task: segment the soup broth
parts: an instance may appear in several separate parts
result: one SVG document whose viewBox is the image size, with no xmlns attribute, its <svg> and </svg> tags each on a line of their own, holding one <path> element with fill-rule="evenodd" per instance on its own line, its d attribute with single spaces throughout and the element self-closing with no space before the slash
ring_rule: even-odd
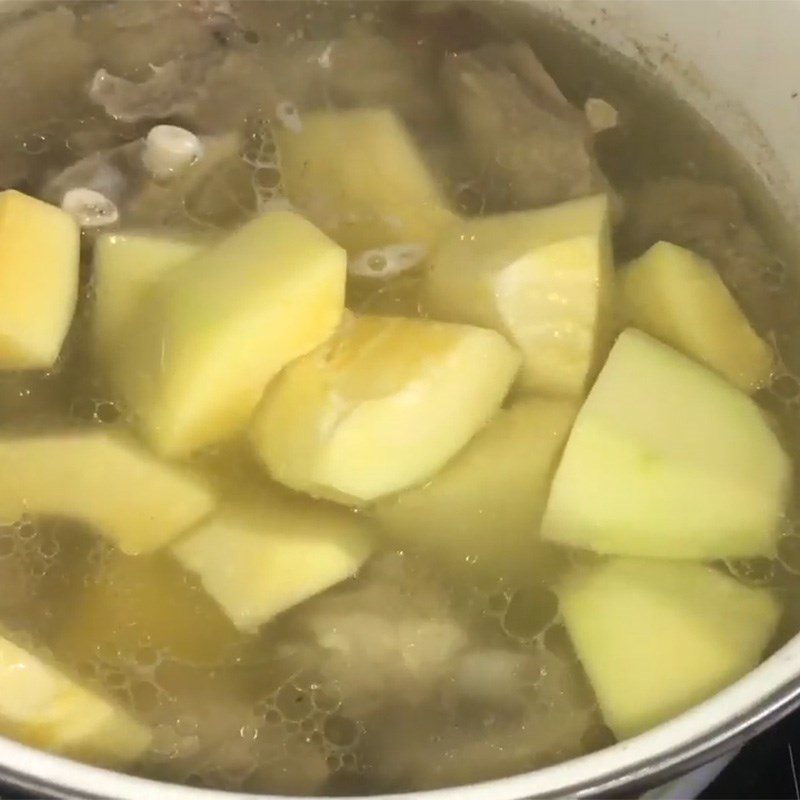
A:
<svg viewBox="0 0 800 800">
<path fill-rule="evenodd" d="M 83 204 L 79 296 L 72 326 L 52 369 L 0 371 L 0 443 L 69 432 L 117 436 L 143 460 L 153 451 L 184 479 L 159 506 L 160 484 L 129 483 L 160 509 L 214 495 L 229 512 L 221 539 L 200 511 L 188 534 L 142 554 L 98 535 L 93 513 L 58 514 L 51 505 L 0 521 L 0 622 L 8 639 L 134 717 L 147 731 L 147 742 L 123 768 L 139 775 L 198 786 L 277 794 L 366 794 L 437 788 L 522 773 L 609 745 L 622 729 L 596 694 L 600 673 L 583 662 L 584 639 L 564 626 L 563 589 L 574 573 L 612 563 L 618 552 L 541 540 L 537 529 L 563 443 L 588 389 L 557 391 L 535 368 L 505 393 L 495 388 L 513 372 L 498 366 L 484 391 L 474 382 L 435 396 L 427 413 L 454 431 L 471 402 L 493 428 L 475 424 L 459 445 L 445 445 L 421 422 L 397 423 L 400 443 L 374 438 L 381 459 L 343 449 L 310 478 L 291 460 L 307 439 L 288 437 L 291 454 L 275 453 L 283 431 L 318 424 L 291 385 L 308 358 L 318 358 L 343 397 L 375 400 L 402 370 L 414 373 L 436 348 L 406 320 L 437 320 L 494 328 L 490 321 L 434 311 L 427 284 L 438 236 L 464 219 L 494 218 L 605 193 L 609 198 L 616 269 L 664 239 L 707 258 L 776 360 L 753 394 L 792 459 L 800 446 L 800 299 L 787 255 L 775 245 L 779 214 L 721 140 L 663 87 L 541 14 L 511 26 L 501 5 L 443 2 L 46 2 L 4 15 L 0 28 L 0 95 L 8 112 L 0 125 L 0 185 L 61 206 L 69 190 L 93 189 L 113 210 Z M 110 235 L 143 235 L 179 242 L 186 266 L 256 219 L 280 218 L 293 207 L 348 251 L 344 337 L 373 317 L 390 317 L 398 344 L 364 367 L 326 334 L 297 345 L 255 415 L 268 415 L 263 442 L 242 423 L 210 439 L 208 418 L 160 439 L 169 422 L 143 423 L 146 392 L 116 377 L 120 369 L 146 370 L 124 341 L 145 342 L 147 332 L 129 330 L 109 356 L 96 322 L 101 241 Z M 677 570 L 703 563 L 780 606 L 780 622 L 765 610 L 758 656 L 788 640 L 800 623 L 800 524 L 790 499 L 777 524 L 776 554 L 665 560 Z M 336 552 L 338 578 L 317 575 L 328 556 L 313 548 L 270 551 L 271 564 L 318 587 L 273 597 L 261 617 L 235 585 L 283 580 L 253 562 L 248 521 L 236 509 L 266 502 L 292 547 L 309 532 Z M 157 174 L 142 155 L 157 125 L 173 125 L 198 137 L 186 164 Z M 425 434 L 443 450 L 438 464 L 396 485 L 389 464 Z M 458 370 L 438 360 L 423 375 L 477 375 L 507 344 L 466 340 L 449 347 L 465 349 Z M 370 224 L 353 223 L 351 184 L 321 210 L 314 174 L 328 187 L 355 174 L 378 208 Z M 171 298 L 205 309 L 229 289 L 223 279 L 199 300 L 176 279 Z M 348 139 L 320 133 L 328 114 L 350 114 Z M 61 473 L 80 495 L 90 485 L 80 462 L 65 462 Z M 216 559 L 202 554 L 195 525 L 220 548 Z M 263 284 L 236 296 L 245 317 Z M 102 489 L 83 498 L 87 508 L 104 508 L 108 499 Z M 190 358 L 199 363 L 219 343 L 209 337 Z M 360 463 L 363 475 L 341 477 L 338 464 Z M 254 346 L 252 337 L 226 352 L 233 361 Z M 160 313 L 155 289 L 147 297 L 154 330 Z M 0 709 L 3 731 L 27 740 Z M 9 469 L 23 473 L 23 455 L 12 449 Z M 636 670 L 636 653 L 619 654 L 620 663 Z M 29 471 L 45 475 L 60 455 Z M 163 367 L 184 343 L 161 355 Z M 59 749 L 46 735 L 32 743 Z M 221 369 L 207 385 L 228 381 Z M 165 157 L 183 158 L 178 144 Z M 99 212 L 116 218 L 98 226 Z"/>
</svg>

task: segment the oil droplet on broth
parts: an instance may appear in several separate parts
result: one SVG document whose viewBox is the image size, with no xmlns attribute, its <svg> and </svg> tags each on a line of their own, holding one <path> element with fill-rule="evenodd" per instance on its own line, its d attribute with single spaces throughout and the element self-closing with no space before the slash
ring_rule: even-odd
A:
<svg viewBox="0 0 800 800">
<path fill-rule="evenodd" d="M 354 745 L 359 735 L 358 727 L 354 721 L 346 717 L 339 715 L 333 715 L 325 721 L 324 734 L 325 740 L 336 747 L 346 747 Z"/>
<path fill-rule="evenodd" d="M 529 589 L 519 589 L 512 596 L 503 617 L 503 628 L 511 638 L 524 641 L 533 639 L 540 635 L 555 621 L 558 611 L 558 601 L 554 592 L 546 587 L 533 587 Z"/>
</svg>

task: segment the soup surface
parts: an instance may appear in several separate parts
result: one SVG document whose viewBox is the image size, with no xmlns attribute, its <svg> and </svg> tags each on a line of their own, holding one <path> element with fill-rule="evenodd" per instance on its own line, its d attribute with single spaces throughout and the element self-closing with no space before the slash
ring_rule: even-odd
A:
<svg viewBox="0 0 800 800">
<path fill-rule="evenodd" d="M 442 787 L 520 773 L 597 749 L 673 716 L 738 678 L 796 631 L 800 620 L 800 541 L 790 460 L 800 447 L 799 294 L 773 240 L 779 217 L 721 141 L 665 90 L 543 16 L 511 25 L 502 6 L 443 2 L 120 2 L 47 3 L 3 16 L 0 31 L 0 189 L 0 217 L 0 318 L 0 364 L 0 697 L 0 730 L 35 745 L 169 782 L 277 794 L 365 794 Z M 29 271 L 35 291 L 9 279 Z"/>
</svg>

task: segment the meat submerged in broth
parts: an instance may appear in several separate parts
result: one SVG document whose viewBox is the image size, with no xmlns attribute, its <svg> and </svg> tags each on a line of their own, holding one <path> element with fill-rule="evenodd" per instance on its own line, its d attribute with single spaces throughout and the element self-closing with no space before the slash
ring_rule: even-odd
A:
<svg viewBox="0 0 800 800">
<path fill-rule="evenodd" d="M 527 208 L 550 204 L 604 190 L 606 183 L 591 151 L 591 131 L 584 113 L 570 104 L 528 46 L 518 42 L 510 45 L 490 44 L 469 52 L 449 54 L 442 64 L 441 80 L 466 144 L 477 164 L 484 168 L 488 195 L 500 198 L 498 204 L 507 205 L 509 194 L 515 208 Z"/>
<path fill-rule="evenodd" d="M 360 794 L 435 788 L 511 775 L 586 753 L 674 716 L 744 674 L 787 635 L 800 592 L 790 555 L 797 535 L 790 492 L 800 413 L 783 391 L 793 357 L 782 348 L 800 335 L 790 277 L 747 211 L 748 187 L 687 169 L 681 152 L 666 169 L 637 113 L 655 108 L 645 82 L 619 80 L 629 72 L 542 16 L 530 43 L 503 25 L 502 7 L 484 3 L 157 2 L 50 3 L 7 15 L 0 25 L 0 99 L 16 110 L 0 128 L 0 466 L 0 731 L 40 747 L 157 779 L 234 790 L 294 794 Z M 724 148 L 693 120 L 692 157 Z M 535 41 L 550 35 L 569 40 L 569 66 Z M 664 91 L 658 113 L 683 114 Z"/>
</svg>

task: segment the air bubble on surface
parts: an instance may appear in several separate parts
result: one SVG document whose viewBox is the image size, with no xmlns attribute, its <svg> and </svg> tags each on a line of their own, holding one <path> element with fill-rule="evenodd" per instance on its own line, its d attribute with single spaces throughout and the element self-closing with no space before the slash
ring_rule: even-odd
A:
<svg viewBox="0 0 800 800">
<path fill-rule="evenodd" d="M 275 708 L 269 708 L 264 714 L 264 722 L 269 725 L 277 726 L 283 723 L 284 719 L 283 715 Z"/>
<path fill-rule="evenodd" d="M 265 164 L 256 168 L 253 175 L 253 180 L 259 191 L 268 193 L 277 191 L 281 181 L 281 175 L 276 165 L 272 164 Z"/>
<path fill-rule="evenodd" d="M 265 157 L 265 141 L 271 142 L 274 148 L 274 141 L 269 124 L 263 119 L 248 120 L 247 128 L 240 154 L 243 161 L 251 167 L 256 168 L 264 163 Z"/>
<path fill-rule="evenodd" d="M 61 549 L 58 540 L 55 538 L 43 538 L 38 543 L 37 550 L 38 554 L 44 559 L 48 561 L 55 559 L 59 554 Z"/>
<path fill-rule="evenodd" d="M 517 590 L 510 599 L 509 604 L 503 616 L 502 624 L 504 630 L 510 638 L 522 641 L 530 641 L 544 632 L 557 618 L 558 610 L 558 600 L 554 592 L 548 588 L 534 586 L 529 588 Z"/>
<path fill-rule="evenodd" d="M 478 216 L 484 212 L 486 205 L 486 196 L 474 182 L 469 181 L 459 184 L 455 190 L 455 200 L 457 208 L 462 214 L 469 216 Z"/>
<path fill-rule="evenodd" d="M 796 378 L 792 375 L 787 373 L 774 374 L 769 385 L 772 393 L 782 400 L 789 401 L 796 399 L 800 393 L 800 384 Z"/>
<path fill-rule="evenodd" d="M 291 210 L 292 206 L 283 194 L 280 158 L 272 127 L 268 120 L 261 118 L 256 118 L 248 121 L 244 145 L 241 152 L 241 158 L 252 170 L 250 181 L 258 212 L 264 212 L 278 210 Z"/>
<path fill-rule="evenodd" d="M 106 400 L 97 401 L 94 417 L 95 421 L 102 424 L 110 424 L 115 422 L 121 417 L 121 412 L 114 402 Z"/>
<path fill-rule="evenodd" d="M 129 686 L 130 679 L 123 671 L 116 669 L 108 669 L 103 672 L 103 680 L 111 689 L 119 690 Z"/>
<path fill-rule="evenodd" d="M 111 663 L 120 660 L 122 654 L 121 653 L 118 647 L 114 642 L 104 641 L 99 641 L 95 647 L 95 651 L 100 660 Z"/>
<path fill-rule="evenodd" d="M 167 724 L 159 724 L 153 729 L 152 734 L 151 751 L 156 755 L 161 756 L 167 759 L 172 759 L 177 755 L 178 743 L 178 736 L 172 726 Z"/>
<path fill-rule="evenodd" d="M 69 408 L 69 415 L 77 421 L 100 424 L 114 424 L 121 418 L 122 413 L 118 406 L 111 400 L 82 396 L 72 399 Z"/>
<path fill-rule="evenodd" d="M 300 721 L 304 719 L 313 711 L 313 707 L 311 697 L 311 693 L 304 689 L 291 684 L 285 684 L 276 692 L 275 701 L 276 706 L 286 720 Z"/>
<path fill-rule="evenodd" d="M 239 732 L 239 737 L 245 740 L 252 741 L 257 739 L 259 735 L 259 730 L 257 726 L 250 724 L 245 724 L 240 727 Z"/>
<path fill-rule="evenodd" d="M 317 729 L 318 720 L 314 717 L 308 717 L 301 722 L 301 731 L 305 733 L 309 734 L 316 731 Z"/>
<path fill-rule="evenodd" d="M 132 687 L 132 696 L 134 708 L 141 714 L 151 713 L 156 709 L 159 704 L 159 692 L 157 688 L 153 683 L 145 681 L 136 682 Z"/>
<path fill-rule="evenodd" d="M 393 278 L 418 266 L 423 260 L 427 254 L 427 248 L 423 245 L 417 243 L 409 242 L 393 244 L 363 252 L 350 262 L 348 266 L 349 273 L 356 276 L 368 278 L 382 279 Z"/>
<path fill-rule="evenodd" d="M 272 707 L 271 703 L 267 700 L 260 700 L 254 704 L 253 709 L 253 713 L 256 718 L 263 719 L 264 716 Z"/>
<path fill-rule="evenodd" d="M 18 538 L 24 542 L 29 542 L 37 536 L 38 532 L 36 524 L 31 519 L 23 518 L 16 525 Z"/>
<path fill-rule="evenodd" d="M 338 754 L 332 754 L 327 756 L 326 761 L 326 765 L 331 772 L 336 772 L 341 768 L 342 764 L 342 755 Z"/>
<path fill-rule="evenodd" d="M 328 686 L 312 685 L 312 702 L 316 710 L 323 712 L 332 712 L 337 710 L 341 704 L 341 698 L 339 693 L 333 686 Z"/>
<path fill-rule="evenodd" d="M 322 732 L 318 730 L 314 730 L 309 734 L 308 739 L 309 743 L 313 744 L 317 746 L 322 746 L 325 742 L 324 736 Z"/>
<path fill-rule="evenodd" d="M 326 742 L 338 748 L 346 748 L 355 745 L 359 737 L 359 729 L 357 723 L 348 717 L 339 714 L 335 714 L 327 718 L 324 725 L 323 732 Z"/>
<path fill-rule="evenodd" d="M 763 269 L 759 272 L 759 276 L 767 291 L 772 292 L 780 291 L 783 287 L 786 279 L 786 267 L 784 263 L 781 259 L 775 258 L 765 262 Z"/>
<path fill-rule="evenodd" d="M 45 154 L 50 149 L 51 143 L 49 137 L 41 133 L 33 133 L 26 137 L 22 141 L 22 149 L 27 155 L 38 156 Z"/>
</svg>

